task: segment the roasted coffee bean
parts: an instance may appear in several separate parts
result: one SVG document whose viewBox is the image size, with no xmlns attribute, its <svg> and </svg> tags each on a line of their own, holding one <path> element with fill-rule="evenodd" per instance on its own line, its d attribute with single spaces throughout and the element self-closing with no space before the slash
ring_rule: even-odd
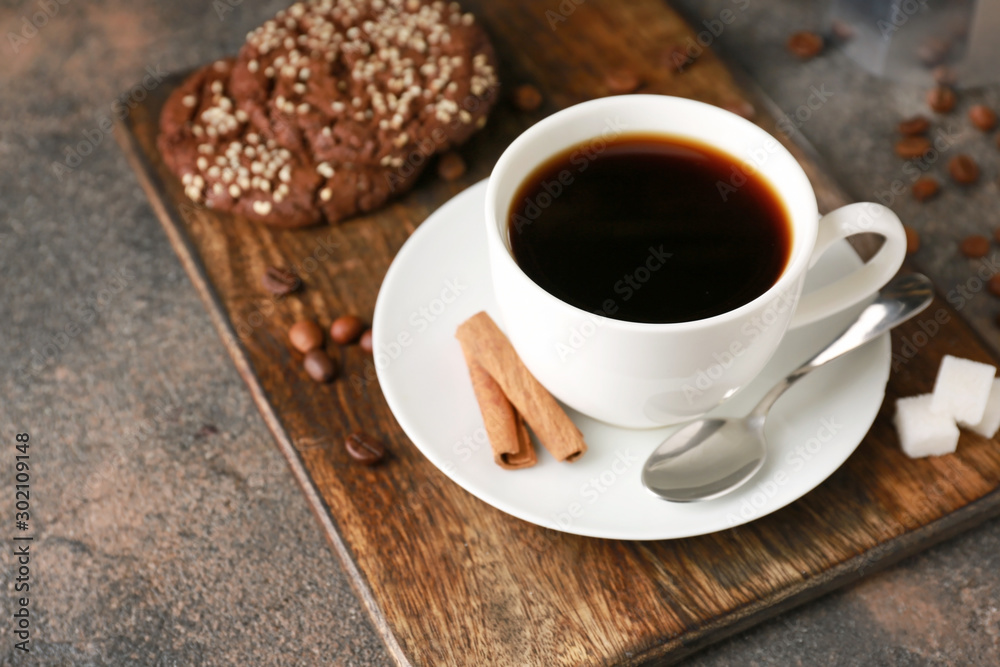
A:
<svg viewBox="0 0 1000 667">
<path fill-rule="evenodd" d="M 376 464 L 384 458 L 386 451 L 384 447 L 379 441 L 368 435 L 360 432 L 356 432 L 349 435 L 345 440 L 345 447 L 350 456 L 363 465 L 371 466 Z"/>
<path fill-rule="evenodd" d="M 911 227 L 904 225 L 904 229 L 906 237 L 906 254 L 914 254 L 920 249 L 920 237 L 918 232 Z"/>
<path fill-rule="evenodd" d="M 935 196 L 939 191 L 940 187 L 938 182 L 934 179 L 930 177 L 922 177 L 913 183 L 912 190 L 913 197 L 919 201 L 925 201 Z"/>
<path fill-rule="evenodd" d="M 995 274 L 988 280 L 988 288 L 991 293 L 996 296 L 1000 296 L 1000 274 Z"/>
<path fill-rule="evenodd" d="M 438 174 L 443 180 L 451 182 L 460 178 L 466 173 L 466 164 L 460 155 L 453 151 L 449 151 L 441 156 L 437 163 L 437 170 Z"/>
<path fill-rule="evenodd" d="M 991 130 L 996 126 L 997 120 L 997 116 L 995 112 L 987 106 L 979 104 L 970 108 L 969 113 L 969 117 L 974 126 L 980 130 L 986 132 Z"/>
<path fill-rule="evenodd" d="M 297 322 L 289 329 L 288 334 L 289 339 L 293 347 L 302 353 L 306 353 L 322 346 L 324 337 L 321 329 L 315 321 L 309 320 L 302 320 Z"/>
<path fill-rule="evenodd" d="M 900 122 L 898 126 L 899 133 L 908 136 L 914 136 L 926 134 L 930 128 L 930 121 L 924 116 L 918 115 Z"/>
<path fill-rule="evenodd" d="M 262 277 L 262 284 L 265 290 L 276 297 L 283 297 L 300 289 L 302 282 L 299 276 L 291 270 L 272 266 L 267 268 Z"/>
<path fill-rule="evenodd" d="M 625 68 L 619 68 L 609 72 L 605 75 L 604 82 L 608 90 L 613 94 L 624 94 L 634 92 L 641 84 L 639 77 L 631 69 Z"/>
<path fill-rule="evenodd" d="M 333 379 L 336 373 L 336 366 L 334 362 L 323 349 L 319 348 L 308 351 L 303 361 L 303 366 L 307 374 L 316 382 L 325 383 Z"/>
<path fill-rule="evenodd" d="M 955 92 L 949 87 L 940 85 L 930 90 L 927 94 L 927 103 L 932 110 L 939 113 L 946 113 L 951 111 L 954 107 L 956 103 L 956 97 Z"/>
<path fill-rule="evenodd" d="M 953 180 L 957 183 L 965 185 L 974 183 L 979 179 L 979 168 L 975 161 L 969 156 L 964 154 L 960 154 L 952 158 L 948 164 L 948 170 Z"/>
<path fill-rule="evenodd" d="M 541 106 L 543 99 L 540 91 L 534 86 L 530 84 L 522 84 L 513 91 L 513 101 L 516 108 L 522 111 L 533 111 L 537 109 Z"/>
<path fill-rule="evenodd" d="M 787 49 L 793 54 L 799 58 L 804 60 L 813 58 L 821 53 L 824 47 L 824 41 L 821 35 L 810 31 L 800 31 L 791 35 L 786 44 Z"/>
<path fill-rule="evenodd" d="M 330 331 L 331 339 L 336 343 L 340 345 L 347 345 L 356 341 L 364 330 L 364 324 L 361 319 L 353 315 L 344 315 L 334 320 L 331 325 Z"/>
<path fill-rule="evenodd" d="M 990 242 L 986 237 L 979 235 L 971 235 L 962 240 L 960 246 L 960 250 L 962 254 L 969 258 L 982 258 L 988 254 L 990 247 Z"/>
<path fill-rule="evenodd" d="M 932 146 L 930 141 L 925 137 L 917 136 L 905 137 L 897 142 L 895 146 L 895 151 L 898 156 L 906 159 L 910 159 L 922 157 Z"/>
<path fill-rule="evenodd" d="M 370 329 L 363 332 L 359 340 L 359 345 L 362 350 L 368 354 L 373 354 L 373 349 L 372 332 Z"/>
</svg>

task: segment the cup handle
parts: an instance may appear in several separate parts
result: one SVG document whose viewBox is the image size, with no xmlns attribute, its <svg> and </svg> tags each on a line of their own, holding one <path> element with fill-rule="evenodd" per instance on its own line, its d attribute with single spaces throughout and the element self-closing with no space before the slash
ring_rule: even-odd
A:
<svg viewBox="0 0 1000 667">
<path fill-rule="evenodd" d="M 885 241 L 875 256 L 858 269 L 834 282 L 801 297 L 789 327 L 796 328 L 819 320 L 851 307 L 874 293 L 888 282 L 896 274 L 906 255 L 906 237 L 902 223 L 893 211 L 884 206 L 874 203 L 855 203 L 837 209 L 822 217 L 819 223 L 817 240 L 809 262 L 809 268 L 813 267 L 819 258 L 834 242 L 859 233 L 871 232 L 883 236 Z"/>
</svg>

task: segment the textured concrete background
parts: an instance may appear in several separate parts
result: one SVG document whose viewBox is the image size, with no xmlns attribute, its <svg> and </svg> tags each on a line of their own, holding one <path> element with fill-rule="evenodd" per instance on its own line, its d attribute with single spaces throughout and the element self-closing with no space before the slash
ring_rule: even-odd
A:
<svg viewBox="0 0 1000 667">
<path fill-rule="evenodd" d="M 316 525 L 126 163 L 101 121 L 116 114 L 115 98 L 145 76 L 189 68 L 237 49 L 245 34 L 284 3 L 103 1 L 59 0 L 57 13 L 15 48 L 6 35 L 23 29 L 22 18 L 39 12 L 43 3 L 0 1 L 0 369 L 0 456 L 8 489 L 15 432 L 31 433 L 33 650 L 28 658 L 14 653 L 10 622 L 0 620 L 0 664 L 75 665 L 301 664 L 382 665 L 390 661 Z M 712 648 L 693 659 L 696 665 L 1000 665 L 1000 521 L 992 523 Z M 838 52 L 801 65 L 786 55 L 782 45 L 790 30 L 819 24 L 818 4 L 773 0 L 684 2 L 684 6 L 710 17 L 729 5 L 747 6 L 719 40 L 790 114 L 806 101 L 812 86 L 826 85 L 835 95 L 801 127 L 854 196 L 867 199 L 903 174 L 891 151 L 893 128 L 899 117 L 922 108 L 922 89 L 884 84 L 860 72 Z M 963 193 L 953 188 L 923 207 L 904 198 L 893 207 L 925 236 L 919 260 L 946 292 L 979 266 L 956 256 L 956 238 L 997 225 L 997 151 L 955 113 L 959 142 L 983 160 L 985 182 Z M 995 347 L 999 301 L 983 291 L 963 311 Z M 11 548 L 0 549 L 3 584 L 0 619 L 10 619 L 13 593 Z M 9 546 L 12 493 L 4 492 L 0 504 L 0 534 Z M 976 93 L 995 103 L 999 88 Z M 74 167 L 57 175 L 54 162 Z"/>
</svg>

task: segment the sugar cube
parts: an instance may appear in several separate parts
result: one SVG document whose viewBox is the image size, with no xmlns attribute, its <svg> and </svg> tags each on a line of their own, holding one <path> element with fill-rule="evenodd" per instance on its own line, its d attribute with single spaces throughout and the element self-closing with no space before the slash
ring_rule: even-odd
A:
<svg viewBox="0 0 1000 667">
<path fill-rule="evenodd" d="M 992 388 L 990 392 L 983 417 L 979 422 L 974 424 L 962 421 L 958 424 L 988 438 L 993 438 L 1000 428 L 1000 379 L 995 379 L 992 384 Z"/>
<path fill-rule="evenodd" d="M 937 413 L 931 410 L 933 398 L 933 394 L 925 394 L 912 397 L 897 399 L 896 406 L 895 426 L 904 452 L 911 458 L 929 456 L 937 456 L 955 452 L 959 437 L 959 429 L 950 415 Z"/>
<path fill-rule="evenodd" d="M 930 408 L 933 412 L 950 416 L 957 421 L 972 424 L 980 422 L 983 418 L 996 371 L 994 366 L 952 356 L 947 354 L 943 359 L 935 383 Z"/>
</svg>

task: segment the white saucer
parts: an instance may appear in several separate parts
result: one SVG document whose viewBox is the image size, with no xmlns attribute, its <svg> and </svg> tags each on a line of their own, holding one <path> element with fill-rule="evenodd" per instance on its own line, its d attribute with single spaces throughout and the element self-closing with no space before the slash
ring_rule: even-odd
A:
<svg viewBox="0 0 1000 667">
<path fill-rule="evenodd" d="M 593 537 L 638 540 L 681 538 L 723 530 L 766 515 L 802 497 L 833 473 L 857 447 L 877 416 L 889 374 L 891 351 L 888 335 L 820 369 L 799 382 L 775 405 L 766 427 L 770 450 L 767 462 L 755 479 L 726 497 L 705 503 L 673 504 L 656 498 L 641 486 L 640 471 L 647 456 L 674 428 L 635 431 L 614 427 L 568 411 L 588 442 L 589 452 L 574 464 L 558 463 L 539 447 L 539 464 L 527 470 L 505 471 L 494 464 L 459 344 L 453 336 L 459 323 L 484 309 L 502 326 L 490 283 L 483 216 L 485 180 L 459 194 L 431 215 L 402 247 L 384 279 L 374 313 L 375 362 L 382 391 L 403 430 L 429 460 L 462 487 L 488 504 L 526 521 L 557 530 Z M 858 310 L 789 333 L 759 379 L 715 412 L 727 415 L 743 415 L 772 385 L 846 328 Z M 826 284 L 860 263 L 844 242 L 828 251 L 810 273 L 806 291 Z"/>
</svg>

